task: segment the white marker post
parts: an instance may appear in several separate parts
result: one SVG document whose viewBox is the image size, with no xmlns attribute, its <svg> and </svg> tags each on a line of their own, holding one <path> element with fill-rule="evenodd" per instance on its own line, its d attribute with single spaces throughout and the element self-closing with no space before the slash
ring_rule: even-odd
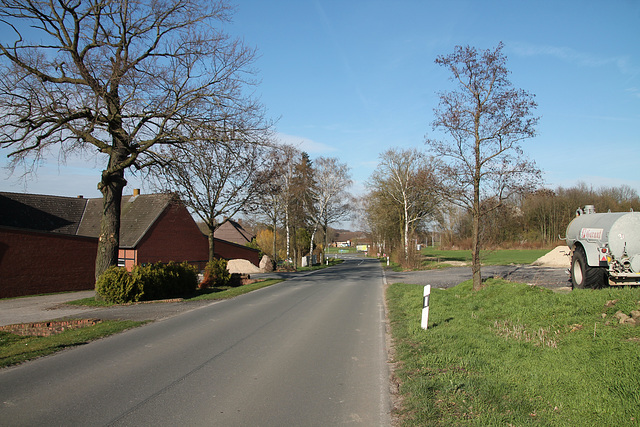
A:
<svg viewBox="0 0 640 427">
<path fill-rule="evenodd" d="M 421 325 L 422 329 L 426 330 L 428 326 L 429 304 L 431 286 L 427 284 L 424 288 L 423 301 L 422 320 Z"/>
</svg>

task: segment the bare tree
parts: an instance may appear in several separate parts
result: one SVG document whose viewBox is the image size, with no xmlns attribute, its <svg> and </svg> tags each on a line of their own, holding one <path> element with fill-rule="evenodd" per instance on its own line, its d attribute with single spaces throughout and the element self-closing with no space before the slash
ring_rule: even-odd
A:
<svg viewBox="0 0 640 427">
<path fill-rule="evenodd" d="M 394 205 L 401 216 L 400 221 L 402 228 L 401 234 L 404 245 L 404 256 L 407 261 L 409 254 L 409 238 L 410 232 L 419 222 L 435 215 L 439 205 L 437 183 L 433 174 L 435 167 L 435 160 L 426 156 L 416 149 L 403 150 L 399 149 L 391 149 L 380 155 L 380 162 L 367 184 L 370 189 L 377 192 L 378 196 L 388 199 L 388 205 Z"/>
<path fill-rule="evenodd" d="M 294 161 L 293 168 L 290 184 L 290 189 L 287 207 L 288 228 L 291 227 L 291 233 L 293 238 L 294 266 L 298 268 L 298 260 L 304 255 L 306 250 L 310 245 L 309 243 L 310 233 L 309 229 L 312 222 L 313 214 L 312 210 L 314 206 L 312 201 L 312 197 L 315 192 L 314 167 L 307 152 L 301 152 L 297 161 Z"/>
<path fill-rule="evenodd" d="M 313 223 L 311 236 L 310 251 L 311 256 L 313 256 L 314 246 L 314 239 L 319 225 L 321 225 L 324 233 L 324 250 L 326 250 L 328 244 L 327 239 L 327 233 L 328 225 L 347 218 L 349 214 L 349 201 L 350 196 L 346 190 L 353 184 L 350 175 L 349 168 L 346 164 L 340 163 L 337 158 L 332 158 L 320 157 L 315 160 L 314 173 L 315 186 L 313 187 L 310 200 L 312 205 L 309 211 L 312 215 Z"/>
<path fill-rule="evenodd" d="M 220 142 L 216 144 L 207 144 L 195 143 L 171 147 L 163 153 L 168 160 L 159 167 L 154 175 L 154 185 L 162 191 L 176 193 L 191 212 L 195 213 L 208 228 L 209 251 L 209 261 L 214 260 L 215 248 L 214 232 L 222 225 L 237 214 L 254 207 L 260 195 L 267 190 L 271 172 L 265 167 L 268 159 L 268 147 L 258 140 L 249 141 L 233 139 L 224 135 L 220 135 Z"/>
<path fill-rule="evenodd" d="M 277 229 L 279 223 L 284 223 L 287 231 L 287 240 L 286 257 L 289 258 L 289 250 L 288 205 L 289 196 L 291 192 L 291 182 L 293 174 L 294 159 L 299 153 L 294 147 L 287 145 L 279 145 L 269 153 L 269 156 L 265 167 L 269 172 L 268 180 L 265 181 L 265 189 L 258 196 L 258 200 L 256 206 L 256 210 L 269 221 L 273 230 L 273 250 L 274 261 L 277 261 Z"/>
<path fill-rule="evenodd" d="M 359 211 L 360 217 L 361 229 L 365 230 L 370 232 L 374 243 L 378 251 L 386 252 L 396 245 L 396 243 L 402 241 L 402 237 L 398 231 L 401 227 L 402 221 L 402 217 L 401 210 L 392 201 L 384 191 L 379 189 L 371 188 L 369 192 L 358 199 L 360 207 Z"/>
<path fill-rule="evenodd" d="M 224 122 L 224 128 L 235 128 L 236 117 L 254 113 L 261 109 L 245 93 L 246 86 L 254 84 L 251 66 L 256 53 L 215 28 L 216 23 L 228 21 L 231 10 L 226 1 L 194 0 L 143 1 L 139 0 L 88 1 L 0 0 L 0 20 L 5 42 L 0 44 L 0 107 L 5 115 L 0 121 L 0 146 L 9 149 L 13 166 L 34 162 L 56 143 L 63 151 L 94 150 L 106 157 L 106 165 L 98 185 L 104 200 L 95 277 L 117 262 L 122 191 L 126 184 L 125 170 L 145 168 L 156 160 L 158 147 L 188 143 L 217 144 L 217 128 Z"/>
<path fill-rule="evenodd" d="M 532 95 L 523 90 L 514 88 L 508 78 L 509 72 L 506 67 L 507 57 L 502 53 L 503 45 L 501 42 L 495 49 L 479 52 L 474 48 L 457 46 L 452 54 L 438 57 L 435 62 L 452 72 L 451 80 L 458 86 L 456 90 L 441 93 L 439 106 L 434 111 L 436 117 L 432 124 L 434 129 L 442 130 L 448 138 L 441 141 L 428 139 L 427 143 L 436 155 L 446 162 L 441 174 L 449 185 L 451 200 L 472 211 L 472 269 L 474 290 L 481 287 L 480 240 L 480 220 L 486 213 L 499 207 L 505 199 L 514 193 L 532 189 L 540 180 L 540 171 L 524 157 L 520 144 L 523 140 L 533 137 L 538 119 L 532 115 L 537 106 Z"/>
</svg>

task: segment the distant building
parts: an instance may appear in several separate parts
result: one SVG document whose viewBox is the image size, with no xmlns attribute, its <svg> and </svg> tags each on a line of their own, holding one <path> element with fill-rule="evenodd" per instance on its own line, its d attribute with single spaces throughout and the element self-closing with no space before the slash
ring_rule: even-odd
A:
<svg viewBox="0 0 640 427">
<path fill-rule="evenodd" d="M 231 219 L 229 219 L 219 227 L 214 233 L 214 237 L 223 240 L 236 243 L 237 244 L 244 245 L 251 242 L 255 237 L 242 227 L 240 223 L 235 221 Z"/>
</svg>

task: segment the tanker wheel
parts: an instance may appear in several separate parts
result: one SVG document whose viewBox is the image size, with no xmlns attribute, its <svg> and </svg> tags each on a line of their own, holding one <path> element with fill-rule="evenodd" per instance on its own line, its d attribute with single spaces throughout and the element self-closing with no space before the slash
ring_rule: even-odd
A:
<svg viewBox="0 0 640 427">
<path fill-rule="evenodd" d="M 606 273 L 603 268 L 597 267 L 592 267 L 587 264 L 585 252 L 583 248 L 579 247 L 574 250 L 571 266 L 571 275 L 572 287 L 580 289 L 587 288 L 600 288 L 605 286 L 606 282 Z"/>
</svg>

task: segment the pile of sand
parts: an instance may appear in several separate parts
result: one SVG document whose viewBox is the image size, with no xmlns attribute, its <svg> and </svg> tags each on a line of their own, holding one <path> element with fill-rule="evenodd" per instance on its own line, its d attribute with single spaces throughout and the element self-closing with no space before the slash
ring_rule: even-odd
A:
<svg viewBox="0 0 640 427">
<path fill-rule="evenodd" d="M 541 257 L 532 263 L 532 265 L 550 267 L 563 267 L 570 268 L 571 257 L 570 250 L 568 246 L 558 246 L 545 255 Z"/>
<path fill-rule="evenodd" d="M 228 261 L 227 268 L 230 273 L 245 274 L 250 274 L 261 273 L 262 271 L 261 269 L 250 262 L 250 261 L 242 259 L 233 259 Z"/>
</svg>

